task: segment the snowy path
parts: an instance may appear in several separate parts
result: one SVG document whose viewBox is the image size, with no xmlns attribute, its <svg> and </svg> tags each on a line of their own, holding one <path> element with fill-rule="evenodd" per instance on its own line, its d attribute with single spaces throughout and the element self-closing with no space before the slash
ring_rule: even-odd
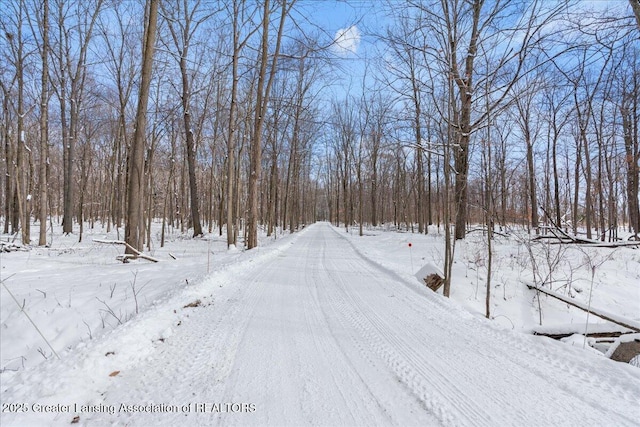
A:
<svg viewBox="0 0 640 427">
<path fill-rule="evenodd" d="M 302 232 L 292 244 L 270 259 L 257 260 L 214 294 L 212 302 L 189 310 L 178 328 L 147 357 L 108 381 L 100 392 L 104 405 L 141 404 L 192 405 L 187 412 L 133 413 L 81 413 L 81 424 L 94 425 L 126 424 L 131 425 L 543 425 L 637 425 L 640 413 L 640 370 L 583 353 L 556 342 L 500 330 L 364 258 L 328 224 L 317 224 Z M 55 421 L 67 425 L 73 416 L 64 415 Z"/>
</svg>

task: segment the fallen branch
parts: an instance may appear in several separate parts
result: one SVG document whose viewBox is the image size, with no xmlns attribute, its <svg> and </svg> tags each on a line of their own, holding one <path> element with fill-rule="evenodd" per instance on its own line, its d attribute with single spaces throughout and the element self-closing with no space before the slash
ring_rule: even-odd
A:
<svg viewBox="0 0 640 427">
<path fill-rule="evenodd" d="M 622 326 L 636 332 L 640 332 L 640 323 L 627 319 L 622 318 L 613 314 L 606 313 L 600 310 L 594 310 L 593 307 L 590 308 L 583 304 L 565 296 L 557 293 L 553 291 L 529 284 L 525 284 L 529 289 L 533 289 L 540 292 L 562 301 L 570 305 L 597 316 L 603 319 Z"/>
<path fill-rule="evenodd" d="M 128 259 L 133 258 L 142 258 L 154 262 L 159 262 L 159 260 L 153 257 L 144 254 L 134 248 L 130 245 L 124 241 L 116 240 L 112 240 L 94 239 L 93 241 L 97 243 L 110 244 L 119 245 L 123 245 L 127 247 L 133 254 L 126 254 L 122 256 L 117 257 L 117 259 L 122 261 L 126 263 Z"/>
<path fill-rule="evenodd" d="M 584 332 L 569 333 L 559 334 L 555 334 L 540 332 L 534 332 L 533 335 L 538 336 L 542 336 L 553 339 L 559 340 L 570 337 L 576 334 L 583 334 Z M 613 332 L 611 333 L 588 333 L 586 336 L 590 338 L 609 338 L 614 339 L 621 336 L 624 333 L 618 332 Z"/>
<path fill-rule="evenodd" d="M 583 245 L 589 247 L 602 247 L 607 248 L 630 247 L 637 247 L 639 243 L 638 241 L 634 241 L 630 238 L 627 242 L 622 241 L 616 242 L 607 242 L 578 237 L 579 236 L 573 236 L 564 231 L 559 225 L 554 222 L 552 218 L 544 208 L 541 208 L 548 220 L 553 225 L 545 227 L 546 230 L 550 232 L 552 236 L 543 235 L 537 236 L 531 240 L 557 239 L 557 242 L 549 242 L 553 244 L 567 244 L 571 243 Z"/>
<path fill-rule="evenodd" d="M 554 235 L 540 235 L 531 239 L 534 241 L 549 240 L 549 244 L 577 244 L 586 247 L 616 248 L 623 247 L 639 247 L 640 242 L 636 241 L 605 242 L 580 238 L 566 237 L 561 237 Z"/>
<path fill-rule="evenodd" d="M 17 299 L 4 282 L 11 277 L 14 276 L 14 273 L 0 282 L 18 306 L 20 310 L 27 318 L 36 330 L 41 337 L 46 343 L 58 359 L 60 359 L 60 357 L 51 344 L 44 335 L 36 324 L 28 314 L 23 303 L 22 307 Z"/>
<path fill-rule="evenodd" d="M 0 252 L 7 252 L 24 251 L 28 251 L 28 248 L 12 242 L 4 242 L 0 241 Z"/>
<path fill-rule="evenodd" d="M 577 334 L 584 335 L 584 330 L 580 331 L 577 324 L 573 329 L 561 332 L 557 331 L 534 328 L 532 334 L 538 336 L 543 336 L 558 340 L 570 337 Z M 632 334 L 633 332 L 625 329 L 625 331 L 619 331 L 611 330 L 607 332 L 603 331 L 590 332 L 586 334 L 587 337 L 599 339 L 599 341 L 603 341 L 608 338 L 612 340 L 626 334 Z M 616 327 L 609 326 L 612 330 Z"/>
</svg>

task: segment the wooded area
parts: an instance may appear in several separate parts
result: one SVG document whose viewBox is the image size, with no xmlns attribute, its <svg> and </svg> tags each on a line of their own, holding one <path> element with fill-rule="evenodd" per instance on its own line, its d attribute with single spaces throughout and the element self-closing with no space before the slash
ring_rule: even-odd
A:
<svg viewBox="0 0 640 427">
<path fill-rule="evenodd" d="M 446 260 L 451 261 L 454 239 L 463 239 L 470 224 L 487 224 L 491 230 L 521 227 L 533 233 L 553 224 L 568 233 L 602 241 L 615 241 L 621 229 L 637 235 L 640 228 L 639 192 L 640 6 L 637 0 L 591 11 L 586 1 L 393 0 L 375 5 L 389 20 L 366 34 L 374 40 L 378 55 L 368 59 L 359 90 L 329 91 L 341 69 L 333 35 L 312 24 L 307 2 L 292 0 L 246 2 L 242 0 L 137 0 L 114 2 L 99 0 L 6 0 L 0 13 L 0 83 L 2 89 L 0 203 L 4 234 L 20 233 L 23 244 L 36 244 L 26 224 L 39 223 L 38 245 L 47 245 L 47 230 L 56 222 L 82 239 L 84 227 L 129 228 L 123 236 L 137 251 L 151 246 L 151 221 L 162 221 L 162 239 L 167 229 L 191 230 L 194 237 L 207 233 L 226 234 L 228 245 L 256 246 L 259 227 L 269 235 L 279 228 L 292 230 L 321 219 L 346 226 L 387 225 L 423 233 L 433 224 L 447 234 Z"/>
</svg>

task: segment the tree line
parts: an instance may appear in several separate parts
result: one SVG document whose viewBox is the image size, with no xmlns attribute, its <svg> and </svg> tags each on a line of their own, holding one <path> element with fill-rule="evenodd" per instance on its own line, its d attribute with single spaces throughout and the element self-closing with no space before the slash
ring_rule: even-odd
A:
<svg viewBox="0 0 640 427">
<path fill-rule="evenodd" d="M 256 246 L 259 227 L 269 235 L 280 229 L 294 230 L 318 219 L 345 226 L 390 226 L 424 232 L 435 226 L 444 230 L 447 242 L 463 239 L 472 224 L 487 224 L 492 229 L 520 226 L 535 233 L 542 227 L 557 227 L 600 240 L 615 240 L 621 228 L 637 234 L 640 226 L 638 195 L 640 63 L 639 51 L 640 7 L 635 0 L 592 11 L 581 1 L 394 0 L 375 4 L 388 17 L 380 26 L 366 30 L 376 44 L 358 88 L 341 95 L 327 95 L 341 69 L 332 35 L 310 24 L 309 4 L 299 0 L 175 0 L 122 1 L 8 0 L 2 10 L 1 58 L 2 118 L 0 124 L 3 157 L 0 204 L 5 233 L 20 234 L 25 245 L 33 242 L 28 224 L 39 223 L 38 245 L 44 245 L 54 222 L 62 222 L 64 233 L 77 233 L 81 241 L 85 225 L 122 230 L 134 248 L 151 247 L 151 222 L 162 221 L 161 245 L 168 229 L 226 235 L 228 245 Z M 444 253 L 451 261 L 453 246 Z"/>
<path fill-rule="evenodd" d="M 162 219 L 162 242 L 166 229 L 192 230 L 194 237 L 226 228 L 229 246 L 243 238 L 249 248 L 257 246 L 257 224 L 266 224 L 269 234 L 286 223 L 295 228 L 314 219 L 309 212 L 317 187 L 311 184 L 314 165 L 309 147 L 312 134 L 317 131 L 307 119 L 318 112 L 312 104 L 321 83 L 317 78 L 320 61 L 307 59 L 315 49 L 322 51 L 291 24 L 286 39 L 284 35 L 295 1 L 123 1 L 16 0 L 8 2 L 2 17 L 2 143 L 3 149 L 2 210 L 5 233 L 20 234 L 25 245 L 31 243 L 29 223 L 40 222 L 39 245 L 47 245 L 47 231 L 55 220 L 62 223 L 64 233 L 78 233 L 81 241 L 84 226 L 99 223 L 108 230 L 126 228 L 126 240 L 139 250 L 151 244 L 151 224 L 154 219 Z"/>
</svg>

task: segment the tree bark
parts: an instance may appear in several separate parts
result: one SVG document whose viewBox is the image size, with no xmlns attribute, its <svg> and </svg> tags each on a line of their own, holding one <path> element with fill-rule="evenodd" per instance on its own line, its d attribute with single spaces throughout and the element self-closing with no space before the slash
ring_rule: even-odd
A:
<svg viewBox="0 0 640 427">
<path fill-rule="evenodd" d="M 626 178 L 629 220 L 629 227 L 636 236 L 640 233 L 640 223 L 639 182 L 639 170 L 640 152 L 638 138 L 638 123 L 634 119 L 637 115 L 638 97 L 630 95 L 638 92 L 637 76 L 635 82 L 635 92 L 630 92 L 623 101 L 620 111 L 622 118 L 624 147 L 625 147 Z"/>
<path fill-rule="evenodd" d="M 4 142 L 4 159 L 5 167 L 4 174 L 5 178 L 4 185 L 5 185 L 4 192 L 5 199 L 4 210 L 4 216 L 5 218 L 3 232 L 5 234 L 9 234 L 10 229 L 9 225 L 12 224 L 11 233 L 13 234 L 17 228 L 15 223 L 13 221 L 13 213 L 12 209 L 13 203 L 13 191 L 14 187 L 13 180 L 13 172 L 11 174 L 13 154 L 11 139 L 9 131 L 9 98 L 9 91 L 7 87 L 5 87 L 4 82 L 0 81 L 3 92 L 3 116 L 4 120 L 2 137 Z"/>
<path fill-rule="evenodd" d="M 30 244 L 30 216 L 28 188 L 27 179 L 28 179 L 27 168 L 25 161 L 25 152 L 27 151 L 24 124 L 25 111 L 24 110 L 24 54 L 24 42 L 22 34 L 22 24 L 17 25 L 16 56 L 16 67 L 18 91 L 17 96 L 17 145 L 15 174 L 17 187 L 17 196 L 19 216 L 19 220 L 22 224 L 22 242 L 25 246 Z M 22 21 L 24 11 L 22 2 L 21 1 L 19 7 L 20 21 Z"/>
<path fill-rule="evenodd" d="M 455 240 L 464 239 L 466 232 L 468 195 L 467 179 L 469 166 L 469 150 L 470 136 L 472 129 L 471 122 L 474 67 L 474 62 L 477 52 L 480 31 L 479 24 L 483 0 L 474 0 L 471 6 L 471 13 L 472 25 L 469 44 L 467 48 L 463 75 L 459 68 L 456 48 L 459 42 L 456 38 L 456 25 L 459 18 L 456 14 L 452 20 L 448 21 L 448 37 L 452 55 L 450 63 L 451 69 L 451 75 L 456 85 L 460 102 L 460 109 L 455 123 L 457 127 L 457 146 L 453 153 L 456 172 L 455 183 L 455 206 L 456 210 L 455 227 Z M 443 4 L 446 11 L 447 19 L 449 17 L 447 2 L 443 0 Z"/>
<path fill-rule="evenodd" d="M 41 81 L 42 87 L 40 109 L 40 152 L 39 181 L 40 188 L 39 196 L 40 200 L 39 215 L 38 213 L 40 223 L 39 234 L 39 246 L 45 246 L 47 242 L 46 236 L 47 224 L 48 200 L 48 119 L 49 97 L 49 77 L 48 64 L 49 42 L 49 0 L 43 0 L 42 38 L 43 37 L 41 50 L 42 70 Z"/>
<path fill-rule="evenodd" d="M 236 240 L 234 211 L 235 199 L 237 190 L 235 185 L 236 181 L 235 165 L 236 141 L 236 121 L 238 82 L 238 66 L 240 51 L 242 46 L 239 41 L 240 32 L 239 25 L 239 3 L 235 0 L 233 2 L 233 46 L 232 69 L 232 81 L 228 128 L 226 170 L 226 217 L 227 247 L 235 246 Z"/>
<path fill-rule="evenodd" d="M 270 7 L 270 0 L 265 0 L 262 24 L 262 39 L 260 52 L 261 58 L 258 80 L 254 124 L 250 152 L 249 188 L 248 201 L 248 215 L 247 248 L 252 249 L 258 245 L 257 235 L 259 215 L 259 183 L 261 176 L 262 148 L 262 132 L 271 88 L 275 75 L 286 17 L 293 2 L 289 5 L 287 0 L 282 0 L 279 26 L 276 38 L 276 44 L 273 54 L 270 72 L 267 80 L 267 61 L 269 53 L 268 46 Z"/>
<path fill-rule="evenodd" d="M 635 16 L 637 25 L 639 30 L 640 30 L 640 0 L 629 0 L 630 3 Z"/>
<path fill-rule="evenodd" d="M 136 116 L 136 125 L 132 143 L 129 170 L 127 200 L 127 220 L 125 234 L 125 241 L 133 248 L 139 250 L 143 249 L 142 237 L 144 224 L 142 220 L 142 214 L 144 175 L 144 161 L 147 106 L 151 81 L 157 22 L 159 0 L 147 0 L 147 24 L 145 29 L 143 55 L 141 83 Z M 135 253 L 127 247 L 127 254 Z"/>
<path fill-rule="evenodd" d="M 188 78 L 187 74 L 185 53 L 181 56 L 180 65 L 183 85 L 182 96 L 184 113 L 183 117 L 186 137 L 186 143 L 187 159 L 189 180 L 191 217 L 194 237 L 203 235 L 199 211 L 199 199 L 197 187 L 196 166 L 196 148 L 194 140 L 193 132 L 191 128 L 191 119 L 189 101 L 190 95 Z"/>
</svg>

